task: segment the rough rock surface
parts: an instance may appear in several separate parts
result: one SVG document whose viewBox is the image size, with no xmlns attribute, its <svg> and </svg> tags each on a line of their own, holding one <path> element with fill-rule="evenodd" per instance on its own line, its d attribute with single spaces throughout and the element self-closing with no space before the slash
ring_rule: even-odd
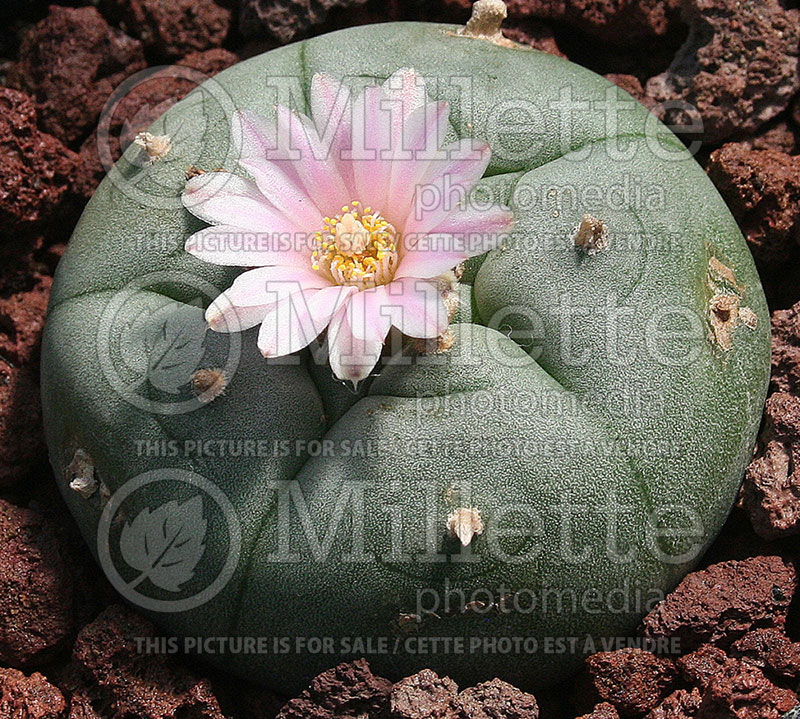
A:
<svg viewBox="0 0 800 719">
<path fill-rule="evenodd" d="M 66 703 L 60 691 L 46 680 L 44 676 L 38 673 L 34 673 L 28 676 L 15 669 L 5 668 L 0 668 L 0 717 L 5 717 L 9 719 L 61 719 L 66 708 Z"/>
<path fill-rule="evenodd" d="M 692 717 L 696 715 L 702 703 L 702 697 L 700 691 L 696 688 L 692 688 L 691 690 L 679 689 L 670 694 L 654 709 L 647 715 L 647 719 L 684 719 L 687 717 Z"/>
<path fill-rule="evenodd" d="M 81 630 L 73 647 L 72 660 L 59 684 L 82 713 L 76 716 L 92 717 L 92 711 L 98 716 L 133 717 L 140 719 L 160 719 L 164 717 L 190 717 L 194 719 L 223 719 L 224 715 L 208 681 L 196 678 L 170 655 L 146 652 L 137 645 L 156 636 L 152 623 L 119 605 L 112 605 L 102 612 L 97 619 Z"/>
<path fill-rule="evenodd" d="M 10 69 L 8 77 L 10 84 L 31 94 L 36 103 L 41 128 L 68 144 L 74 145 L 88 134 L 113 89 L 131 74 L 145 67 L 141 43 L 111 27 L 94 7 L 67 8 L 53 5 L 47 17 L 29 29 L 21 43 L 19 59 Z"/>
<path fill-rule="evenodd" d="M 776 685 L 766 677 L 760 668 L 747 661 L 727 656 L 724 651 L 716 647 L 704 646 L 695 652 L 679 659 L 678 664 L 686 681 L 698 687 L 703 698 L 696 715 L 705 719 L 726 717 L 733 719 L 776 719 L 797 705 L 797 697 L 793 691 Z"/>
<path fill-rule="evenodd" d="M 394 719 L 422 719 L 426 717 L 433 719 L 452 719 L 454 711 L 454 702 L 457 695 L 458 687 L 449 677 L 440 678 L 436 673 L 429 669 L 425 669 L 396 683 L 392 689 L 390 701 L 390 716 Z"/>
<path fill-rule="evenodd" d="M 133 140 L 137 133 L 145 129 L 168 109 L 206 79 L 238 62 L 239 58 L 229 51 L 222 49 L 213 49 L 205 51 L 193 53 L 178 61 L 175 65 L 153 73 L 135 84 L 109 111 L 101 123 L 102 132 L 94 131 L 83 144 L 80 151 L 81 173 L 76 192 L 85 198 L 89 198 L 109 167 L 118 159 L 122 152 Z"/>
<path fill-rule="evenodd" d="M 729 659 L 725 651 L 712 645 L 704 645 L 694 651 L 679 658 L 676 663 L 684 680 L 688 683 L 704 690 L 714 678 L 720 675 L 728 664 Z"/>
<path fill-rule="evenodd" d="M 306 34 L 310 28 L 324 22 L 331 10 L 335 8 L 353 8 L 364 4 L 367 0 L 318 0 L 312 3 L 304 0 L 240 0 L 240 30 L 244 36 L 255 36 L 267 31 L 281 42 L 286 43 Z"/>
<path fill-rule="evenodd" d="M 14 506 L 0 499 L 0 546 L 4 547 L 0 555 L 0 662 L 13 666 L 22 667 L 45 661 L 65 645 L 76 629 L 76 590 L 70 568 L 70 562 L 54 527 L 37 511 Z"/>
<path fill-rule="evenodd" d="M 373 675 L 366 660 L 360 659 L 352 663 L 343 663 L 317 676 L 302 695 L 288 702 L 278 715 L 279 719 L 301 719 L 312 716 L 323 717 L 349 717 L 381 712 L 388 703 L 392 685 L 390 681 Z"/>
<path fill-rule="evenodd" d="M 39 396 L 39 387 L 36 372 L 30 368 L 8 366 L 0 357 L 0 487 L 9 487 L 17 484 L 30 477 L 40 458 L 47 455 L 41 427 L 41 410 Z"/>
<path fill-rule="evenodd" d="M 619 719 L 619 714 L 613 704 L 606 702 L 601 702 L 594 706 L 591 712 L 581 716 L 577 719 Z"/>
<path fill-rule="evenodd" d="M 737 220 L 757 261 L 764 267 L 782 266 L 797 251 L 800 236 L 800 156 L 791 156 L 781 152 L 768 150 L 751 150 L 740 144 L 729 143 L 711 154 L 707 171 Z"/>
<path fill-rule="evenodd" d="M 505 719 L 537 719 L 539 715 L 539 708 L 533 695 L 521 691 L 509 684 L 499 679 L 493 679 L 462 691 L 458 696 L 455 703 L 455 716 L 459 719 L 497 719 L 501 717 Z"/>
<path fill-rule="evenodd" d="M 172 0 L 167 3 L 162 0 L 111 0 L 112 12 L 119 15 L 124 31 L 141 40 L 144 46 L 160 58 L 173 60 L 194 52 L 201 51 L 220 46 L 227 36 L 230 27 L 231 11 L 210 0 Z"/>
<path fill-rule="evenodd" d="M 680 0 L 506 0 L 509 18 L 535 17 L 563 23 L 581 30 L 595 37 L 620 45 L 633 40 L 666 35 L 675 17 Z M 449 5 L 468 10 L 472 4 L 472 0 L 446 0 Z"/>
<path fill-rule="evenodd" d="M 41 461 L 46 455 L 42 429 L 37 366 L 39 345 L 52 279 L 43 272 L 48 270 L 33 261 L 32 255 L 27 255 L 22 262 L 0 259 L 0 266 L 5 265 L 0 273 L 0 488 L 16 485 L 41 470 Z"/>
<path fill-rule="evenodd" d="M 58 204 L 69 191 L 76 169 L 78 157 L 54 137 L 38 130 L 36 112 L 33 102 L 27 94 L 8 88 L 0 88 L 0 165 L 3 169 L 0 175 L 0 223 L 9 233 L 38 226 L 57 208 Z"/>
<path fill-rule="evenodd" d="M 457 685 L 447 677 L 441 678 L 432 671 L 425 669 L 392 685 L 390 681 L 373 675 L 366 660 L 360 659 L 350 663 L 344 663 L 317 676 L 302 694 L 286 703 L 278 714 L 276 719 L 351 719 L 365 717 L 400 719 L 538 719 L 539 711 L 535 696 L 525 693 L 498 678 L 466 689 L 459 694 Z M 596 719 L 619 719 L 615 716 L 601 716 Z"/>
<path fill-rule="evenodd" d="M 494 679 L 466 689 L 459 694 L 457 684 L 447 677 L 441 678 L 431 670 L 426 669 L 402 680 L 392 687 L 389 708 L 389 718 L 394 719 L 538 719 L 539 707 L 533 695 L 526 693 L 499 679 Z M 603 716 L 596 719 L 618 719 L 610 716 Z"/>
<path fill-rule="evenodd" d="M 37 359 L 41 333 L 44 325 L 52 278 L 38 273 L 31 276 L 32 286 L 15 292 L 11 291 L 7 292 L 0 286 L 0 355 L 14 366 L 26 365 Z"/>
<path fill-rule="evenodd" d="M 758 629 L 743 636 L 731 645 L 731 654 L 736 657 L 745 658 L 769 674 L 777 677 L 794 681 L 800 678 L 800 642 L 794 642 L 782 631 L 775 629 Z"/>
<path fill-rule="evenodd" d="M 775 311 L 772 315 L 772 364 L 771 387 L 776 390 L 800 395 L 800 301 L 790 309 Z"/>
<path fill-rule="evenodd" d="M 632 75 L 616 73 L 610 73 L 604 76 L 608 80 L 624 90 L 635 99 L 646 104 L 644 89 L 638 78 Z"/>
<path fill-rule="evenodd" d="M 740 144 L 747 149 L 758 150 L 773 150 L 795 156 L 800 148 L 800 129 L 790 122 L 786 120 L 777 119 L 761 128 L 756 135 L 748 138 L 743 138 Z"/>
<path fill-rule="evenodd" d="M 603 702 L 611 703 L 621 716 L 640 716 L 654 709 L 672 689 L 677 675 L 674 663 L 669 659 L 658 657 L 650 652 L 634 648 L 628 648 L 616 651 L 600 652 L 587 658 L 583 672 L 578 681 L 579 702 L 588 707 Z"/>
<path fill-rule="evenodd" d="M 800 398 L 784 392 L 775 392 L 767 400 L 765 411 L 765 424 L 759 440 L 758 454 L 747 468 L 740 496 L 740 505 L 749 515 L 755 531 L 764 539 L 774 539 L 784 536 L 800 533 Z"/>
<path fill-rule="evenodd" d="M 800 39 L 800 10 L 785 9 L 779 0 L 686 0 L 682 8 L 685 21 L 691 26 L 689 36 L 667 71 L 650 79 L 646 87 L 647 94 L 657 102 L 682 101 L 697 107 L 704 124 L 704 137 L 710 141 L 718 141 L 754 131 L 787 108 L 798 87 L 798 43 Z M 658 114 L 669 122 L 684 122 L 684 111 L 661 108 Z"/>
<path fill-rule="evenodd" d="M 688 575 L 669 596 L 644 618 L 642 628 L 643 634 L 648 637 L 678 637 L 682 651 L 689 651 L 707 642 L 726 646 L 753 628 L 784 627 L 787 611 L 797 587 L 796 571 L 791 564 L 778 556 L 758 556 L 739 561 L 724 561 Z"/>
</svg>

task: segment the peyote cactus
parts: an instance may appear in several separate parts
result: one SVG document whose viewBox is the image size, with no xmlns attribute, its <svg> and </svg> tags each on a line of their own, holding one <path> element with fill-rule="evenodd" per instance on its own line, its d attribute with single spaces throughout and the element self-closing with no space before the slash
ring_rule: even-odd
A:
<svg viewBox="0 0 800 719">
<path fill-rule="evenodd" d="M 298 692 L 321 669 L 366 654 L 376 672 L 398 678 L 428 665 L 464 684 L 498 676 L 528 688 L 560 679 L 608 640 L 630 637 L 640 617 L 689 571 L 719 530 L 731 507 L 758 428 L 769 371 L 769 319 L 758 277 L 740 230 L 704 173 L 674 136 L 628 96 L 600 77 L 560 58 L 513 45 L 498 33 L 499 4 L 483 1 L 469 28 L 409 23 L 359 27 L 300 42 L 242 62 L 205 83 L 166 113 L 119 161 L 87 206 L 57 272 L 43 345 L 43 397 L 48 445 L 61 490 L 89 545 L 121 594 L 182 639 L 180 646 L 284 692 Z M 244 269 L 186 252 L 186 241 L 208 225 L 185 207 L 187 192 L 215 170 L 247 177 L 233 119 L 242 111 L 272 119 L 290 96 L 301 114 L 313 112 L 316 76 L 349 79 L 356 88 L 384 80 L 403 67 L 422 75 L 428 100 L 449 102 L 448 142 L 468 137 L 487 143 L 492 158 L 469 200 L 508 207 L 510 232 L 495 247 L 432 279 L 451 322 L 419 338 L 388 329 L 383 357 L 351 383 L 341 381 L 325 350 L 326 331 L 300 352 L 264 359 L 255 322 L 244 332 L 210 332 L 205 313 Z M 353 233 L 369 223 L 339 206 L 324 210 Z"/>
</svg>

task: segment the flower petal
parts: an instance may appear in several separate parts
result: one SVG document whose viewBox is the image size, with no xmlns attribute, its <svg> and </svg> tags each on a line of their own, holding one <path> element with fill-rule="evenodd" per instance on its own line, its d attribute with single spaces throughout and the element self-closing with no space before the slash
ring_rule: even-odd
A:
<svg viewBox="0 0 800 719">
<path fill-rule="evenodd" d="M 294 159 L 294 167 L 304 188 L 324 214 L 332 214 L 351 199 L 347 189 L 331 154 L 331 148 L 324 145 L 312 120 L 306 116 L 292 112 L 289 108 L 279 105 L 276 110 L 279 147 L 283 147 L 288 153 L 288 159 Z M 288 148 L 283 144 L 288 142 Z"/>
<path fill-rule="evenodd" d="M 377 211 L 385 212 L 391 172 L 391 161 L 381 155 L 391 149 L 391 132 L 390 113 L 382 106 L 386 97 L 379 86 L 368 86 L 356 99 L 353 104 L 350 158 L 353 171 L 355 196 L 359 199 L 363 206 L 370 206 Z"/>
<path fill-rule="evenodd" d="M 270 266 L 257 268 L 243 273 L 236 278 L 226 293 L 235 304 L 242 306 L 261 304 L 272 304 L 294 293 L 311 289 L 320 289 L 331 285 L 329 280 L 307 267 Z"/>
<path fill-rule="evenodd" d="M 423 176 L 416 187 L 413 203 L 413 213 L 406 222 L 404 227 L 406 234 L 423 234 L 432 230 L 448 215 L 462 205 L 469 202 L 469 194 L 483 175 L 489 162 L 491 154 L 488 145 L 466 138 L 442 148 L 448 159 L 443 160 L 435 160 L 429 163 Z"/>
<path fill-rule="evenodd" d="M 293 218 L 296 224 L 305 228 L 308 232 L 312 232 L 321 225 L 324 214 L 309 195 L 305 188 L 293 181 L 287 173 L 277 163 L 264 160 L 244 159 L 239 161 L 239 165 L 252 176 L 261 194 L 270 201 L 275 208 L 286 215 Z"/>
<path fill-rule="evenodd" d="M 256 232 L 232 225 L 212 225 L 193 234 L 186 240 L 185 251 L 204 261 L 220 265 L 250 267 L 257 267 L 270 265 L 291 266 L 309 266 L 310 247 L 301 243 L 301 239 L 295 235 L 283 235 L 267 232 Z"/>
<path fill-rule="evenodd" d="M 394 153 L 402 150 L 404 133 L 410 116 L 425 105 L 426 101 L 424 81 L 414 70 L 405 68 L 397 71 L 380 86 L 368 86 L 357 97 L 353 103 L 350 155 L 354 172 L 354 184 L 355 194 L 362 203 L 387 215 L 394 207 L 394 199 L 390 194 L 390 187 Z"/>
<path fill-rule="evenodd" d="M 431 232 L 436 233 L 457 234 L 470 233 L 484 234 L 489 236 L 506 233 L 510 231 L 513 225 L 514 216 L 511 211 L 500 205 L 495 205 L 487 209 L 471 206 L 464 209 L 457 209 L 445 217 Z M 493 246 L 499 244 L 488 242 Z M 487 250 L 493 248 L 487 246 Z"/>
<path fill-rule="evenodd" d="M 310 96 L 311 115 L 319 136 L 324 144 L 330 147 L 331 156 L 351 194 L 354 192 L 353 170 L 351 162 L 345 160 L 345 152 L 350 149 L 352 121 L 352 99 L 350 90 L 345 84 L 326 74 L 320 73 L 312 77 Z"/>
<path fill-rule="evenodd" d="M 215 299 L 206 311 L 206 320 L 212 330 L 224 332 L 244 330 L 261 323 L 267 312 L 279 302 L 295 294 L 310 290 L 314 291 L 331 286 L 330 282 L 308 268 L 264 267 L 244 272 L 235 279 L 232 285 Z"/>
<path fill-rule="evenodd" d="M 255 183 L 233 174 L 221 171 L 204 173 L 189 180 L 182 195 L 182 201 L 185 208 L 199 218 L 211 224 L 234 225 L 249 230 L 260 232 L 294 233 L 303 229 L 296 222 L 279 211 L 260 193 Z"/>
<path fill-rule="evenodd" d="M 244 306 L 235 305 L 226 293 L 222 293 L 208 307 L 205 314 L 206 322 L 213 331 L 226 333 L 243 331 L 260 324 L 268 309 L 268 304 Z"/>
<path fill-rule="evenodd" d="M 339 309 L 337 314 L 331 320 L 328 330 L 329 361 L 334 374 L 337 378 L 352 382 L 355 387 L 372 372 L 380 357 L 383 347 L 385 336 L 376 335 L 361 339 L 355 337 L 349 324 L 347 308 Z"/>
<path fill-rule="evenodd" d="M 457 234 L 433 233 L 416 239 L 413 246 L 403 248 L 399 265 L 394 276 L 396 280 L 406 277 L 433 278 L 449 270 L 470 257 L 481 254 L 495 247 L 503 236 L 497 233 L 461 233 Z"/>
<path fill-rule="evenodd" d="M 238 154 L 239 162 L 257 162 L 269 161 L 277 165 L 291 183 L 298 187 L 302 188 L 302 183 L 292 160 L 289 156 L 290 148 L 279 145 L 279 134 L 276 121 L 256 114 L 247 110 L 238 110 L 233 114 L 232 123 L 232 136 L 235 150 Z"/>
<path fill-rule="evenodd" d="M 386 301 L 386 291 L 384 285 L 359 292 L 349 301 L 347 306 L 349 326 L 354 336 L 359 339 L 366 339 L 372 337 L 385 337 L 391 325 L 391 318 L 388 312 L 381 311 Z"/>
<path fill-rule="evenodd" d="M 418 108 L 424 105 L 426 101 L 426 88 L 424 78 L 412 68 L 400 68 L 384 81 L 381 87 L 384 95 L 398 111 L 393 112 L 393 139 L 397 139 L 401 136 L 402 126 L 405 122 L 407 117 Z"/>
<path fill-rule="evenodd" d="M 439 289 L 431 282 L 409 277 L 395 281 L 386 286 L 386 303 L 383 308 L 385 312 L 391 315 L 391 323 L 407 336 L 422 338 L 436 338 L 448 328 L 448 314 Z"/>
<path fill-rule="evenodd" d="M 356 288 L 339 286 L 332 286 L 318 290 L 307 290 L 293 294 L 279 301 L 269 308 L 262 321 L 258 339 L 258 346 L 264 357 L 274 357 L 287 355 L 300 350 L 315 340 L 328 325 L 332 317 L 344 304 Z"/>
<path fill-rule="evenodd" d="M 277 147 L 277 132 L 275 122 L 248 110 L 238 110 L 233 113 L 231 124 L 231 134 L 235 152 L 240 159 L 266 159 Z"/>
<path fill-rule="evenodd" d="M 411 204 L 417 187 L 425 178 L 432 161 L 442 152 L 439 148 L 440 142 L 449 127 L 449 106 L 443 102 L 431 103 L 419 107 L 407 117 L 402 135 L 402 140 L 393 149 L 390 181 L 388 195 L 391 200 L 391 213 L 394 218 L 405 218 L 411 213 Z M 399 221 L 399 230 L 404 227 Z"/>
</svg>

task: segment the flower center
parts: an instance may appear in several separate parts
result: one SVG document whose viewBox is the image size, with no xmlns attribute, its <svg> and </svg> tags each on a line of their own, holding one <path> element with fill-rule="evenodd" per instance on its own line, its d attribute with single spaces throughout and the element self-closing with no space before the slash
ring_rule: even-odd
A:
<svg viewBox="0 0 800 719">
<path fill-rule="evenodd" d="M 341 208 L 341 212 L 333 217 L 324 217 L 323 230 L 315 232 L 312 256 L 312 269 L 322 272 L 336 284 L 354 286 L 365 289 L 390 282 L 398 263 L 395 228 L 377 212 L 368 207 L 362 209 L 357 200 Z"/>
</svg>

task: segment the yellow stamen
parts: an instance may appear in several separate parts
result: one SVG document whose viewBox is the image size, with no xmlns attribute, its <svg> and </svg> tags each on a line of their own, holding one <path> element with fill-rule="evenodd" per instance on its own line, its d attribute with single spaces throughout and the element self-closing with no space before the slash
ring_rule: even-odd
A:
<svg viewBox="0 0 800 719">
<path fill-rule="evenodd" d="M 391 282 L 398 262 L 395 228 L 378 213 L 373 213 L 370 207 L 362 209 L 356 200 L 341 208 L 341 213 L 332 218 L 325 216 L 323 229 L 314 234 L 315 247 L 312 252 L 312 269 L 322 272 L 336 284 L 354 286 L 364 289 Z"/>
</svg>

